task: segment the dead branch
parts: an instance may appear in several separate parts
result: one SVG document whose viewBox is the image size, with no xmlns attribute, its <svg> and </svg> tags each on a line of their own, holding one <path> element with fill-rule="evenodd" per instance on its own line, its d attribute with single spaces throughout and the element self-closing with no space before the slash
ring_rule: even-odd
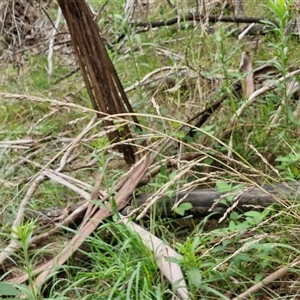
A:
<svg viewBox="0 0 300 300">
<path fill-rule="evenodd" d="M 200 21 L 207 20 L 213 23 L 221 22 L 234 23 L 258 23 L 262 24 L 266 23 L 266 21 L 275 23 L 277 22 L 261 18 L 249 17 L 237 17 L 233 16 L 215 15 L 207 15 L 196 13 L 187 13 L 189 14 L 182 15 L 163 21 L 135 22 L 131 22 L 129 26 L 136 27 L 141 27 L 152 28 L 172 25 L 177 24 L 181 22 L 192 21 Z"/>
<path fill-rule="evenodd" d="M 221 193 L 216 189 L 196 189 L 191 191 L 175 193 L 173 197 L 162 197 L 158 199 L 156 203 L 158 211 L 164 216 L 174 217 L 175 215 L 172 209 L 176 202 L 183 200 L 182 202 L 188 202 L 192 204 L 192 209 L 186 213 L 195 217 L 203 217 L 213 213 L 219 216 L 225 212 L 229 206 L 233 204 L 229 202 L 225 203 L 220 200 L 225 199 L 228 193 Z M 300 198 L 299 190 L 300 188 L 300 183 L 292 183 L 288 184 L 278 184 L 273 186 L 267 185 L 267 186 L 247 188 L 241 190 L 235 200 L 235 210 L 242 211 L 246 211 L 256 209 L 262 209 L 279 202 L 288 201 L 288 199 L 292 199 L 296 201 Z M 41 215 L 44 215 L 50 218 L 57 218 L 62 214 L 63 208 L 52 208 L 36 212 L 34 211 L 27 212 L 27 217 L 31 218 L 35 218 Z M 131 207 L 136 208 L 143 207 L 149 198 L 153 196 L 152 194 L 140 194 L 142 195 L 131 196 L 132 198 L 130 205 Z M 82 203 L 71 205 L 70 210 L 72 212 L 76 210 Z"/>
</svg>

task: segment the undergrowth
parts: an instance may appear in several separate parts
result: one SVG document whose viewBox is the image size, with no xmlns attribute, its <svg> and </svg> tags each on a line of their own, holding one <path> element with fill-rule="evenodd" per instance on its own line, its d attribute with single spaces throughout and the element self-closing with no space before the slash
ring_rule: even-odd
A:
<svg viewBox="0 0 300 300">
<path fill-rule="evenodd" d="M 286 77 L 289 72 L 299 68 L 299 37 L 287 33 L 293 1 L 246 1 L 246 14 L 260 17 L 267 16 L 271 21 L 265 22 L 268 30 L 263 36 L 252 36 L 237 40 L 239 26 L 216 23 L 212 32 L 203 30 L 204 24 L 198 24 L 194 27 L 188 22 L 135 34 L 124 18 L 122 1 L 114 0 L 106 5 L 99 25 L 109 45 L 124 33 L 125 39 L 108 51 L 125 88 L 131 88 L 128 95 L 143 130 L 134 132 L 134 141 L 142 152 L 146 150 L 140 141 L 145 139 L 149 145 L 162 144 L 166 138 L 172 140 L 167 148 L 160 149 L 158 160 L 149 171 L 156 170 L 149 184 L 138 189 L 137 193 L 151 193 L 153 197 L 169 199 L 178 193 L 196 188 L 214 188 L 228 195 L 220 199 L 228 208 L 223 217 L 214 212 L 203 218 L 194 219 L 191 213 L 191 204 L 181 203 L 173 211 L 174 218 L 161 216 L 163 209 L 156 202 L 139 223 L 177 251 L 181 258 L 175 261 L 183 268 L 191 299 L 232 299 L 285 265 L 289 267 L 288 273 L 258 291 L 251 299 L 297 299 L 299 295 L 299 268 L 295 261 L 299 254 L 299 211 L 297 187 L 294 198 L 276 197 L 277 203 L 263 209 L 244 212 L 230 209 L 240 191 L 254 186 L 263 189 L 265 183 L 274 187 L 279 183 L 297 182 L 300 176 L 299 121 L 296 112 L 299 99 L 291 91 L 290 84 L 293 79 L 299 84 L 299 74 L 291 78 Z M 40 224 L 38 220 L 28 220 L 15 228 L 11 226 L 20 202 L 34 178 L 45 168 L 55 169 L 59 166 L 61 154 L 83 130 L 93 116 L 93 112 L 85 110 L 91 105 L 79 71 L 64 80 L 65 75 L 76 68 L 75 64 L 63 65 L 59 54 L 55 57 L 53 78 L 46 75 L 47 61 L 43 54 L 34 55 L 28 52 L 23 67 L 18 69 L 3 62 L 1 78 L 1 94 L 27 95 L 8 100 L 2 97 L 0 114 L 1 124 L 0 178 L 1 182 L 0 221 L 3 229 L 0 235 L 2 249 L 11 235 L 16 242 L 20 251 L 10 256 L 11 262 L 29 275 L 28 284 L 10 285 L 0 282 L 0 293 L 7 296 L 22 295 L 30 299 L 56 299 L 177 299 L 172 286 L 159 272 L 153 255 L 136 235 L 119 222 L 118 213 L 103 223 L 57 274 L 53 275 L 38 293 L 35 292 L 32 270 L 49 255 L 61 249 L 63 242 L 53 251 L 47 247 L 56 241 L 54 236 L 47 245 L 31 245 L 27 243 Z M 88 192 L 95 181 L 97 172 L 104 173 L 101 189 L 107 192 L 113 202 L 115 186 L 125 169 L 122 159 L 107 139 L 100 119 L 89 132 L 77 149 L 64 173 L 87 184 L 79 187 Z M 235 123 L 230 123 L 237 111 L 247 100 L 235 86 L 243 77 L 238 68 L 242 51 L 249 51 L 254 69 L 268 63 L 273 69 L 257 85 L 257 90 L 264 84 L 275 84 L 274 88 L 261 95 L 239 115 Z M 82 197 L 57 181 L 46 180 L 30 200 L 29 211 L 81 202 Z M 198 127 L 188 124 L 189 119 L 221 98 L 225 99 L 204 124 Z M 150 19 L 167 18 L 174 15 L 174 10 L 164 3 L 160 9 L 155 9 Z M 143 86 L 134 84 L 155 69 L 160 77 Z M 62 239 L 67 239 L 77 227 L 74 223 L 72 229 L 61 226 Z M 0 278 L 13 277 L 11 271 L 3 270 Z M 50 100 L 44 103 L 30 99 L 30 95 Z M 115 124 L 121 128 L 122 120 L 115 118 Z M 97 10 L 100 3 L 92 3 Z M 156 70 L 168 66 L 168 70 Z M 8 141 L 24 141 L 15 144 Z"/>
</svg>

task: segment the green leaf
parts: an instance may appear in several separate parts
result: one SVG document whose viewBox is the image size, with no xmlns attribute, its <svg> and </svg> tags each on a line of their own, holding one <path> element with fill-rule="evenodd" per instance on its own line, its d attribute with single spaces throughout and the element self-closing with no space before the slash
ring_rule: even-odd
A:
<svg viewBox="0 0 300 300">
<path fill-rule="evenodd" d="M 187 274 L 189 279 L 190 283 L 197 288 L 199 288 L 200 287 L 202 283 L 201 272 L 200 270 L 196 268 L 191 268 L 193 269 L 188 270 Z"/>
<path fill-rule="evenodd" d="M 254 280 L 256 284 L 257 283 L 259 282 L 264 278 L 263 274 L 260 273 L 256 275 Z"/>
<path fill-rule="evenodd" d="M 180 259 L 173 257 L 169 256 L 165 258 L 165 261 L 172 263 L 174 263 L 178 264 L 180 261 Z"/>
<path fill-rule="evenodd" d="M 204 163 L 208 165 L 213 165 L 211 164 L 215 161 L 211 158 L 206 158 L 204 161 Z"/>
<path fill-rule="evenodd" d="M 192 207 L 193 207 L 191 203 L 187 202 L 185 202 L 181 204 L 173 211 L 176 213 L 182 216 L 184 216 L 185 212 L 188 210 L 192 209 Z"/>
<path fill-rule="evenodd" d="M 254 218 L 261 219 L 262 215 L 261 212 L 255 211 L 247 211 L 249 212 L 245 212 L 244 215 L 250 217 Z"/>
<path fill-rule="evenodd" d="M 225 182 L 216 182 L 216 186 L 218 190 L 220 193 L 224 192 L 228 192 L 232 190 L 232 188 L 231 184 L 229 184 Z"/>
<path fill-rule="evenodd" d="M 0 282 L 0 294 L 7 296 L 18 295 L 22 294 L 21 293 L 20 290 L 19 290 L 10 284 L 2 282 Z"/>
<path fill-rule="evenodd" d="M 193 208 L 192 204 L 189 202 L 185 202 L 183 203 L 179 206 L 186 210 L 189 210 Z"/>
</svg>

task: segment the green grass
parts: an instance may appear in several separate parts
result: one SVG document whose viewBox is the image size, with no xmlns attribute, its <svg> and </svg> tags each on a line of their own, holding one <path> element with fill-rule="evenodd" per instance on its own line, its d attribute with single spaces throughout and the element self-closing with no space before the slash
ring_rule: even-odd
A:
<svg viewBox="0 0 300 300">
<path fill-rule="evenodd" d="M 242 51 L 250 50 L 254 68 L 271 61 L 278 71 L 278 78 L 288 73 L 288 68 L 299 68 L 298 40 L 294 37 L 285 35 L 287 9 L 282 3 L 274 5 L 273 1 L 249 1 L 246 1 L 246 14 L 250 16 L 268 16 L 279 23 L 268 35 L 245 38 L 239 42 L 233 33 L 238 27 L 218 24 L 213 34 L 204 33 L 199 25 L 196 29 L 183 23 L 179 31 L 176 25 L 129 36 L 120 47 L 109 53 L 124 87 L 129 87 L 154 70 L 167 66 L 177 68 L 188 65 L 195 71 L 208 76 L 222 78 L 216 86 L 200 77 L 180 78 L 176 72 L 159 82 L 129 92 L 128 97 L 144 129 L 145 139 L 155 142 L 171 136 L 174 141 L 173 148 L 165 149 L 160 153 L 157 164 L 160 170 L 147 186 L 137 189 L 141 193 L 155 193 L 164 188 L 167 196 L 187 187 L 191 180 L 196 180 L 198 188 L 214 187 L 235 193 L 237 185 L 244 187 L 300 180 L 299 121 L 292 115 L 299 101 L 287 94 L 289 81 L 285 80 L 274 89 L 257 98 L 252 109 L 247 109 L 238 119 L 232 133 L 232 139 L 227 135 L 222 136 L 235 112 L 247 100 L 233 92 L 232 86 L 241 76 L 238 71 Z M 13 149 L 8 146 L 0 148 L 0 222 L 3 227 L 0 236 L 1 248 L 5 247 L 11 232 L 15 233 L 21 250 L 11 256 L 29 275 L 29 287 L 22 283 L 14 292 L 20 291 L 30 299 L 173 299 L 172 287 L 161 274 L 149 249 L 145 247 L 139 237 L 128 229 L 114 216 L 100 225 L 96 231 L 57 274 L 53 275 L 41 289 L 41 296 L 34 291 L 32 268 L 60 250 L 77 228 L 75 224 L 39 247 L 29 247 L 28 240 L 40 224 L 31 220 L 13 230 L 11 226 L 20 202 L 24 197 L 34 177 L 43 167 L 58 168 L 62 155 L 61 151 L 73 141 L 87 125 L 93 114 L 82 109 L 70 107 L 69 103 L 91 108 L 90 102 L 79 71 L 67 79 L 63 77 L 76 68 L 74 64 L 66 64 L 61 53 L 55 53 L 53 78 L 47 76 L 47 58 L 44 54 L 33 55 L 27 52 L 22 68 L 14 68 L 12 63 L 1 63 L 3 72 L 0 77 L 1 92 L 59 100 L 67 105 L 54 106 L 51 102 L 40 103 L 26 99 L 0 99 L 0 141 L 31 139 L 39 142 L 29 149 Z M 197 220 L 190 218 L 162 218 L 155 205 L 139 223 L 167 243 L 179 253 L 180 258 L 177 262 L 183 269 L 191 299 L 232 299 L 282 266 L 289 266 L 299 255 L 299 206 L 295 199 L 279 199 L 287 203 L 278 204 L 259 212 L 230 212 L 220 224 L 210 216 Z M 122 159 L 104 137 L 94 135 L 104 130 L 101 123 L 86 135 L 73 154 L 73 159 L 63 173 L 92 186 L 99 171 L 105 175 L 101 189 L 112 195 L 114 186 L 126 169 Z M 49 208 L 78 202 L 82 199 L 74 192 L 57 182 L 45 180 L 30 199 L 29 209 Z M 124 21 L 122 1 L 109 1 L 99 22 L 105 38 L 111 42 L 128 29 Z M 251 298 L 279 299 L 297 296 L 299 269 L 297 265 L 284 277 Z M 214 101 L 220 99 L 226 95 L 221 108 L 200 128 L 195 128 L 194 139 L 185 136 L 185 128 L 179 129 L 184 122 Z M 175 154 L 179 156 L 189 152 L 197 152 L 200 156 L 191 161 L 176 161 L 171 168 L 166 168 L 165 161 Z M 156 9 L 150 19 L 159 20 L 175 15 L 167 5 L 163 14 Z M 282 100 L 286 101 L 275 125 L 271 129 L 270 124 Z M 8 293 L 8 286 L 0 286 L 0 294 Z M 102 3 L 93 2 L 97 10 Z M 162 48 L 170 54 L 161 54 Z M 228 151 L 232 151 L 232 157 L 227 157 Z M 94 157 L 97 162 L 88 165 Z M 29 161 L 20 163 L 25 156 Z M 7 275 L 3 272 L 0 281 Z M 258 47 L 253 46 L 258 39 Z M 176 59 L 178 54 L 184 59 Z M 232 201 L 232 195 L 226 199 Z"/>
</svg>

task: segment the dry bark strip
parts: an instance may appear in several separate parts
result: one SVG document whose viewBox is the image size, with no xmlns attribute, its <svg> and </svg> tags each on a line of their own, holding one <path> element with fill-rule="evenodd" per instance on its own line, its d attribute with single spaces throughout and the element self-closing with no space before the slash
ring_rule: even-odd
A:
<svg viewBox="0 0 300 300">
<path fill-rule="evenodd" d="M 79 64 L 86 88 L 92 103 L 93 107 L 97 112 L 98 117 L 103 117 L 107 115 L 134 113 L 116 71 L 108 55 L 101 37 L 99 34 L 99 29 L 93 19 L 90 10 L 85 1 L 79 0 L 69 1 L 57 0 L 68 26 L 76 58 Z M 133 145 L 127 145 L 119 142 L 128 138 L 132 138 L 129 126 L 123 123 L 122 130 L 116 130 L 106 133 L 111 141 L 119 144 L 115 147 L 124 154 L 124 158 L 128 165 L 132 165 L 139 160 L 135 154 L 137 148 Z M 108 120 L 104 120 L 105 126 L 114 126 L 113 121 Z M 131 117 L 134 123 L 138 126 L 138 120 L 133 114 Z"/>
</svg>

